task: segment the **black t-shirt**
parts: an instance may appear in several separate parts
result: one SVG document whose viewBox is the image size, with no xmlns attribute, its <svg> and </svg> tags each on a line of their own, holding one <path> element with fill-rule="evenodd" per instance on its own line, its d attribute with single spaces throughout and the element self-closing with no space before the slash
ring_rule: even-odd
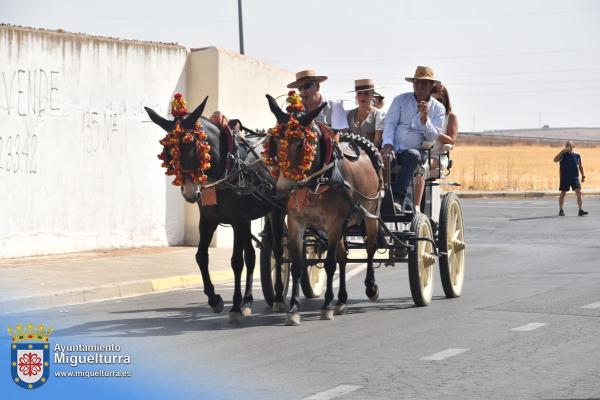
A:
<svg viewBox="0 0 600 400">
<path fill-rule="evenodd" d="M 565 179 L 575 178 L 579 176 L 579 166 L 581 163 L 581 159 L 580 155 L 574 152 L 565 152 L 560 161 L 560 170 L 561 178 L 567 178 Z"/>
</svg>

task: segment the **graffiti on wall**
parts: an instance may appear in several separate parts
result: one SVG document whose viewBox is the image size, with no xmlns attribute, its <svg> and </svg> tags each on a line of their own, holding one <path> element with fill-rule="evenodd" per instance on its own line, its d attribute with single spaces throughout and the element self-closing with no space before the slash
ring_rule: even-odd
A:
<svg viewBox="0 0 600 400">
<path fill-rule="evenodd" d="M 0 172 L 12 173 L 33 174 L 37 173 L 36 155 L 38 143 L 38 135 L 27 133 L 23 135 L 18 134 L 12 135 L 4 135 L 0 136 Z"/>
<path fill-rule="evenodd" d="M 2 81 L 0 84 L 0 109 L 5 111 L 6 115 L 17 115 L 23 117 L 31 115 L 35 115 L 40 116 L 47 112 L 60 110 L 58 101 L 60 73 L 59 71 L 40 69 L 29 70 L 19 69 L 11 71 L 2 71 Z"/>
<path fill-rule="evenodd" d="M 83 111 L 82 118 L 83 142 L 86 153 L 95 153 L 101 151 L 110 151 L 111 138 L 114 133 L 119 131 L 120 117 L 119 113 L 110 109 L 103 112 L 93 111 Z"/>
</svg>

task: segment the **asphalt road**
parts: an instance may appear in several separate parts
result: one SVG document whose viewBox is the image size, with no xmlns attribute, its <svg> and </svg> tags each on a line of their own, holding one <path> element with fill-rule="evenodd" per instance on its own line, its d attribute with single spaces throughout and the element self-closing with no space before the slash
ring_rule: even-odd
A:
<svg viewBox="0 0 600 400">
<path fill-rule="evenodd" d="M 253 316 L 236 325 L 228 322 L 227 315 L 212 315 L 201 290 L 184 290 L 11 316 L 11 320 L 42 316 L 56 327 L 55 342 L 88 341 L 118 344 L 136 355 L 133 361 L 154 371 L 154 379 L 173 386 L 178 398 L 229 398 L 240 396 L 259 399 L 579 399 L 600 398 L 600 198 L 585 198 L 585 208 L 591 212 L 588 217 L 577 217 L 573 198 L 567 199 L 566 217 L 558 217 L 555 198 L 537 199 L 462 199 L 466 227 L 467 261 L 464 293 L 460 299 L 445 299 L 438 277 L 431 306 L 420 308 L 413 307 L 405 263 L 392 268 L 382 267 L 375 272 L 382 295 L 377 303 L 365 301 L 362 271 L 349 281 L 349 313 L 326 322 L 318 319 L 322 299 L 304 300 L 302 326 L 283 327 L 284 315 L 271 313 L 260 298 L 260 288 L 256 286 Z M 231 299 L 231 285 L 221 285 L 218 289 L 224 299 Z"/>
</svg>

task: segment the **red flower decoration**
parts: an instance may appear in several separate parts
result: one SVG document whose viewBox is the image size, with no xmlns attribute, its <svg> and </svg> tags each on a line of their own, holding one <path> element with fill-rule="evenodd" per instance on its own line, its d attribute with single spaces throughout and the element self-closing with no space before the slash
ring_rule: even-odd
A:
<svg viewBox="0 0 600 400">
<path fill-rule="evenodd" d="M 163 151 L 157 157 L 163 161 L 160 165 L 166 169 L 165 174 L 168 176 L 174 176 L 173 185 L 179 186 L 183 184 L 183 174 L 180 161 L 181 152 L 179 147 L 181 143 L 190 143 L 196 141 L 199 161 L 197 169 L 190 174 L 194 182 L 199 183 L 204 183 L 207 179 L 205 173 L 211 166 L 210 162 L 211 158 L 210 153 L 210 145 L 206 142 L 207 136 L 202 127 L 200 121 L 197 121 L 193 129 L 187 130 L 181 126 L 180 121 L 176 121 L 175 128 L 171 131 L 162 139 L 158 142 L 163 146 Z M 185 101 L 180 93 L 176 93 L 172 102 L 172 114 L 175 116 L 185 116 L 188 112 Z M 169 154 L 170 156 L 168 163 L 167 161 Z"/>
<path fill-rule="evenodd" d="M 306 180 L 306 172 L 311 168 L 316 152 L 316 135 L 309 127 L 301 127 L 296 117 L 298 113 L 304 110 L 300 96 L 294 91 L 289 91 L 287 101 L 288 105 L 286 109 L 290 117 L 287 125 L 282 125 L 278 123 L 275 127 L 268 130 L 268 135 L 272 137 L 279 137 L 279 149 L 275 156 L 271 156 L 270 140 L 266 141 L 263 146 L 262 156 L 266 165 L 273 167 L 270 172 L 273 177 L 277 178 L 282 172 L 284 177 L 293 179 L 297 181 Z M 300 162 L 296 167 L 292 168 L 288 157 L 289 139 L 294 138 L 303 140 L 302 158 Z"/>
</svg>

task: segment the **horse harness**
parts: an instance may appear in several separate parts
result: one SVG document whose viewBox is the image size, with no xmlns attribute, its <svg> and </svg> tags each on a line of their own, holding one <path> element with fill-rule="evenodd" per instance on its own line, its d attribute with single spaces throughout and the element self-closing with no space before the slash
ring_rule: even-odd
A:
<svg viewBox="0 0 600 400">
<path fill-rule="evenodd" d="M 211 118 L 211 122 L 218 126 L 221 137 L 225 145 L 224 157 L 227 163 L 222 177 L 215 181 L 202 186 L 201 196 L 214 200 L 205 205 L 216 205 L 216 191 L 225 190 L 232 190 L 237 194 L 241 196 L 249 195 L 266 202 L 284 211 L 282 203 L 283 197 L 276 192 L 276 182 L 270 176 L 268 170 L 261 161 L 260 156 L 255 149 L 265 140 L 264 136 L 253 144 L 231 128 L 239 122 L 240 128 L 253 136 L 263 136 L 258 133 L 244 127 L 239 120 L 227 120 L 223 118 L 216 121 Z M 261 174 L 254 168 L 257 164 L 263 168 L 265 173 Z M 254 160 L 248 161 L 253 156 Z"/>
<path fill-rule="evenodd" d="M 326 145 L 325 150 L 323 167 L 318 170 L 309 176 L 303 182 L 296 182 L 293 187 L 289 205 L 293 206 L 298 210 L 303 206 L 309 196 L 321 197 L 323 193 L 334 187 L 344 187 L 343 198 L 351 204 L 351 209 L 344 222 L 344 227 L 356 212 L 357 213 L 368 218 L 378 219 L 380 203 L 382 202 L 378 201 L 376 215 L 372 214 L 361 204 L 357 201 L 353 201 L 353 194 L 356 194 L 363 199 L 367 201 L 374 201 L 379 200 L 383 197 L 381 191 L 374 197 L 367 196 L 356 189 L 344 178 L 339 164 L 345 159 L 351 162 L 356 162 L 360 156 L 360 149 L 365 147 L 364 139 L 356 135 L 343 134 L 341 138 L 342 144 L 329 138 L 324 138 Z M 370 154 L 369 155 L 376 171 L 384 166 L 379 158 L 377 163 Z M 327 140 L 331 140 L 331 149 L 328 145 Z"/>
</svg>

